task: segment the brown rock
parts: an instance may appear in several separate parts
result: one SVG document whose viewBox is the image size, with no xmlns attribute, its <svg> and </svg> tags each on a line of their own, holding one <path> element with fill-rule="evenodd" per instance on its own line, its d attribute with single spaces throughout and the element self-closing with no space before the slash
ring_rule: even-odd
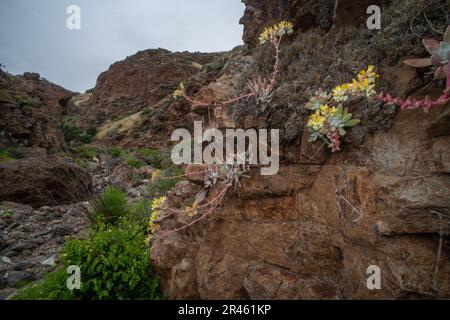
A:
<svg viewBox="0 0 450 320">
<path fill-rule="evenodd" d="M 199 72 L 199 68 L 217 58 L 218 54 L 184 53 L 175 53 L 162 49 L 141 51 L 123 61 L 114 63 L 108 70 L 100 75 L 96 86 L 88 103 L 89 107 L 83 114 L 79 125 L 99 125 L 112 116 L 118 117 L 135 113 L 148 106 L 152 107 L 178 87 L 179 83 L 188 79 Z"/>
<path fill-rule="evenodd" d="M 204 185 L 205 181 L 205 171 L 208 167 L 205 165 L 198 165 L 192 164 L 194 165 L 188 165 L 185 171 L 186 178 L 191 182 L 195 184 L 202 185 Z"/>
<path fill-rule="evenodd" d="M 45 157 L 43 158 L 33 158 L 14 161 L 0 165 L 0 199 L 10 201 L 27 204 L 37 208 L 47 205 L 57 205 L 78 202 L 87 199 L 90 195 L 92 184 L 90 176 L 82 169 L 57 157 Z"/>
</svg>

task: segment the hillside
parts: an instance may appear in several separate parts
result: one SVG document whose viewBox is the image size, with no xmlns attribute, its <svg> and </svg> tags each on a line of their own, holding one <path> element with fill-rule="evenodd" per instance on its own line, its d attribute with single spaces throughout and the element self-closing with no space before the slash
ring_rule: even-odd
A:
<svg viewBox="0 0 450 320">
<path fill-rule="evenodd" d="M 413 68 L 403 60 L 428 57 L 421 38 L 449 41 L 435 30 L 446 30 L 445 1 L 406 0 L 392 1 L 267 1 L 245 0 L 246 9 L 242 18 L 245 45 L 224 53 L 202 53 L 172 52 L 162 49 L 141 51 L 113 65 L 98 77 L 96 87 L 84 94 L 73 93 L 32 74 L 14 76 L 0 70 L 0 274 L 0 298 L 12 297 L 26 283 L 40 280 L 49 271 L 59 279 L 57 266 L 62 250 L 71 258 L 62 257 L 60 267 L 92 260 L 101 272 L 96 273 L 85 266 L 90 286 L 74 298 L 83 299 L 134 298 L 207 299 L 391 299 L 450 298 L 450 268 L 448 246 L 450 206 L 450 118 L 448 62 L 440 61 L 444 78 L 430 68 Z M 281 146 L 279 151 L 280 169 L 276 175 L 262 176 L 259 167 L 189 165 L 175 166 L 170 158 L 172 132 L 182 127 L 192 132 L 195 121 L 202 121 L 206 129 L 279 129 Z M 383 30 L 370 30 L 365 27 L 368 5 L 379 4 L 383 11 Z M 368 269 L 377 265 L 382 271 L 382 287 L 378 290 L 367 289 Z M 111 271 L 112 262 L 113 258 L 121 275 L 118 283 L 98 284 L 98 279 Z M 138 267 L 132 282 L 127 258 Z M 34 298 L 46 298 L 44 287 L 39 294 L 30 290 Z M 58 298 L 67 298 L 65 289 L 57 288 Z M 123 250 L 123 255 L 100 250 Z"/>
</svg>

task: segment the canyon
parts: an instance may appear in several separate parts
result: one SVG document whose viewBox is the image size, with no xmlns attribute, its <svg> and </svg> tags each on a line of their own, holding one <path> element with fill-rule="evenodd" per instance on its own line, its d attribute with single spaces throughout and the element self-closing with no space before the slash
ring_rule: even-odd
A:
<svg viewBox="0 0 450 320">
<path fill-rule="evenodd" d="M 83 236 L 88 225 L 80 206 L 110 184 L 116 185 L 138 199 L 146 180 L 135 183 L 133 176 L 140 172 L 152 172 L 154 168 L 133 169 L 103 151 L 82 166 L 72 153 L 74 146 L 61 129 L 64 123 L 88 133 L 90 127 L 97 130 L 95 144 L 101 151 L 114 144 L 125 148 L 157 148 L 170 151 L 172 131 L 181 128 L 194 132 L 194 121 L 203 121 L 208 128 L 227 129 L 274 129 L 280 132 L 280 169 L 277 175 L 265 176 L 255 167 L 238 189 L 230 191 L 222 204 L 212 215 L 189 228 L 167 235 L 169 231 L 185 226 L 192 218 L 181 213 L 163 214 L 149 243 L 149 258 L 166 297 L 170 299 L 391 299 L 450 298 L 450 257 L 449 253 L 450 213 L 450 105 L 439 107 L 426 114 L 422 110 L 406 111 L 378 102 L 357 101 L 348 108 L 362 123 L 348 131 L 341 152 L 332 153 L 318 143 L 310 144 L 305 104 L 318 88 L 328 91 L 353 78 L 359 70 L 374 64 L 380 76 L 377 89 L 403 96 L 439 96 L 443 86 L 426 71 L 403 65 L 404 58 L 423 57 L 426 53 L 419 38 L 409 32 L 411 19 L 419 15 L 427 1 L 283 0 L 265 1 L 245 0 L 246 9 L 240 22 L 244 27 L 244 45 L 222 53 L 173 53 L 163 49 L 145 50 L 114 64 L 98 78 L 96 87 L 84 94 L 73 93 L 30 73 L 14 76 L 0 70 L 0 146 L 7 148 L 20 146 L 20 158 L 0 163 L 0 208 L 4 214 L 14 208 L 18 216 L 0 216 L 0 256 L 5 256 L 0 265 L 0 289 L 14 289 L 19 276 L 36 279 L 42 277 L 44 260 L 55 255 L 68 237 Z M 212 104 L 219 97 L 238 96 L 246 88 L 247 80 L 270 73 L 273 57 L 272 50 L 257 43 L 258 36 L 265 28 L 283 20 L 292 21 L 295 33 L 281 42 L 281 69 L 278 84 L 269 103 L 258 103 L 250 99 L 228 106 L 207 107 L 171 98 L 181 81 L 190 95 Z M 167 207 L 180 209 L 202 192 L 205 176 L 189 174 L 166 195 Z M 383 30 L 368 30 L 365 24 L 367 6 L 381 5 L 383 17 Z M 381 290 L 367 288 L 368 268 L 375 265 L 381 269 Z M 439 1 L 427 8 L 428 19 L 436 26 L 445 26 Z M 429 30 L 426 19 L 416 19 L 417 30 Z M 186 173 L 196 172 L 195 166 L 185 166 Z M 208 199 L 217 196 L 217 190 L 209 190 Z M 46 224 L 45 235 L 37 231 Z"/>
</svg>

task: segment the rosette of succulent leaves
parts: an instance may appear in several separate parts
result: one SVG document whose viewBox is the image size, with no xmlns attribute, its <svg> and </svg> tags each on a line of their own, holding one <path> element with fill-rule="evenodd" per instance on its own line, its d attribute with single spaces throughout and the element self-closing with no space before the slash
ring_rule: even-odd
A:
<svg viewBox="0 0 450 320">
<path fill-rule="evenodd" d="M 280 70 L 281 42 L 284 36 L 293 34 L 294 30 L 294 27 L 292 23 L 287 21 L 283 21 L 275 25 L 265 28 L 258 38 L 260 45 L 270 44 L 274 49 L 274 59 L 273 70 L 269 77 L 259 77 L 247 80 L 247 92 L 235 97 L 228 98 L 222 101 L 216 101 L 212 103 L 197 100 L 193 97 L 187 95 L 184 83 L 180 83 L 178 88 L 175 91 L 172 96 L 175 99 L 183 98 L 189 102 L 194 106 L 208 106 L 212 105 L 219 106 L 225 106 L 235 104 L 247 99 L 255 98 L 257 104 L 271 101 L 273 91 L 276 85 Z"/>
<path fill-rule="evenodd" d="M 313 143 L 321 139 L 334 153 L 341 150 L 342 139 L 347 133 L 347 129 L 354 127 L 360 123 L 360 119 L 354 119 L 353 116 L 344 105 L 362 97 L 369 99 L 376 95 L 375 87 L 377 75 L 374 71 L 374 66 L 369 66 L 366 70 L 362 70 L 352 82 L 340 85 L 334 88 L 332 93 L 327 93 L 322 90 L 318 90 L 305 106 L 306 109 L 313 111 L 313 113 L 310 117 L 307 125 L 310 135 L 309 143 Z"/>
<path fill-rule="evenodd" d="M 446 80 L 446 86 L 441 96 L 435 100 L 432 100 L 428 95 L 424 99 L 418 100 L 411 97 L 407 98 L 406 100 L 399 97 L 394 97 L 389 94 L 381 92 L 377 98 L 387 104 L 393 104 L 401 107 L 402 110 L 412 110 L 422 108 L 427 113 L 432 109 L 446 104 L 450 102 L 450 69 L 449 65 L 450 57 L 450 26 L 448 26 L 445 33 L 442 41 L 438 41 L 434 39 L 424 39 L 421 41 L 431 56 L 427 58 L 419 59 L 413 59 L 405 60 L 404 63 L 412 67 L 417 68 L 434 67 L 434 75 L 435 79 Z"/>
</svg>

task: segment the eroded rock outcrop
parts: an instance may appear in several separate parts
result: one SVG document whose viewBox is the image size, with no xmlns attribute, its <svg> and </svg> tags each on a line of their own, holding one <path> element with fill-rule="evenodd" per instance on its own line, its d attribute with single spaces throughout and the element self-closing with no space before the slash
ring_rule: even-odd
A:
<svg viewBox="0 0 450 320">
<path fill-rule="evenodd" d="M 365 3 L 357 1 L 331 1 L 330 27 L 324 28 L 315 22 L 304 28 L 309 13 L 318 17 L 317 2 L 297 1 L 249 1 L 244 19 L 246 42 L 252 46 L 260 29 L 282 18 L 292 19 L 297 29 L 297 36 L 284 44 L 282 51 L 283 71 L 279 85 L 269 106 L 262 106 L 248 100 L 228 108 L 215 108 L 211 124 L 221 129 L 229 127 L 254 128 L 266 127 L 281 129 L 284 142 L 281 167 L 278 175 L 263 178 L 256 170 L 235 193 L 230 193 L 220 208 L 208 218 L 190 228 L 174 233 L 167 233 L 193 220 L 184 214 L 169 214 L 159 221 L 160 229 L 155 233 L 151 250 L 152 261 L 161 280 L 164 293 L 171 299 L 388 299 L 415 297 L 450 297 L 448 242 L 450 209 L 449 148 L 449 120 L 450 106 L 441 107 L 426 115 L 422 110 L 399 112 L 387 105 L 358 103 L 350 108 L 363 122 L 346 137 L 344 151 L 333 155 L 308 142 L 308 133 L 304 127 L 307 111 L 302 107 L 312 91 L 320 87 L 326 90 L 351 78 L 351 73 L 370 64 L 376 65 L 383 75 L 379 86 L 404 96 L 414 92 L 430 80 L 426 75 L 404 66 L 397 60 L 404 55 L 416 53 L 408 31 L 400 40 L 393 36 L 388 39 L 384 34 L 356 28 L 347 12 L 360 12 Z M 271 64 L 272 54 L 257 48 L 235 59 L 235 68 L 229 60 L 228 69 L 215 82 L 200 90 L 198 97 L 204 101 L 216 96 L 233 96 L 245 88 L 245 80 L 265 70 Z M 201 188 L 197 177 L 191 182 L 180 182 L 168 196 L 167 206 L 181 208 L 191 203 Z M 382 273 L 382 290 L 369 290 L 367 286 L 367 268 L 372 265 L 380 266 Z M 393 21 L 398 7 L 411 5 L 412 1 L 405 0 L 391 4 L 385 11 L 386 21 Z M 405 18 L 396 25 L 400 33 L 410 19 Z M 204 111 L 193 108 L 193 116 L 201 116 Z M 427 88 L 432 95 L 439 87 Z M 420 38 L 414 41 L 420 49 Z"/>
<path fill-rule="evenodd" d="M 66 159 L 62 159 L 55 156 L 45 156 L 35 157 L 12 161 L 0 164 L 0 197 L 1 201 L 8 201 L 31 205 L 34 207 L 57 205 L 84 201 L 90 197 L 92 188 L 92 180 L 89 174 L 85 170 L 70 162 Z"/>
<path fill-rule="evenodd" d="M 39 147 L 48 149 L 49 154 L 63 149 L 65 144 L 63 135 L 58 127 L 61 116 L 67 112 L 67 106 L 68 102 L 75 93 L 53 84 L 46 80 L 41 78 L 39 74 L 33 73 L 26 73 L 21 76 L 15 76 L 0 70 L 0 146 L 19 145 L 26 147 Z"/>
<path fill-rule="evenodd" d="M 142 51 L 122 61 L 114 63 L 107 71 L 101 74 L 89 100 L 89 108 L 83 112 L 83 118 L 80 123 L 86 125 L 101 124 L 112 117 L 120 117 L 132 114 L 150 106 L 154 106 L 175 89 L 181 81 L 185 81 L 194 75 L 200 72 L 204 65 L 212 62 L 220 56 L 219 54 L 177 52 L 175 53 L 162 49 Z"/>
</svg>

